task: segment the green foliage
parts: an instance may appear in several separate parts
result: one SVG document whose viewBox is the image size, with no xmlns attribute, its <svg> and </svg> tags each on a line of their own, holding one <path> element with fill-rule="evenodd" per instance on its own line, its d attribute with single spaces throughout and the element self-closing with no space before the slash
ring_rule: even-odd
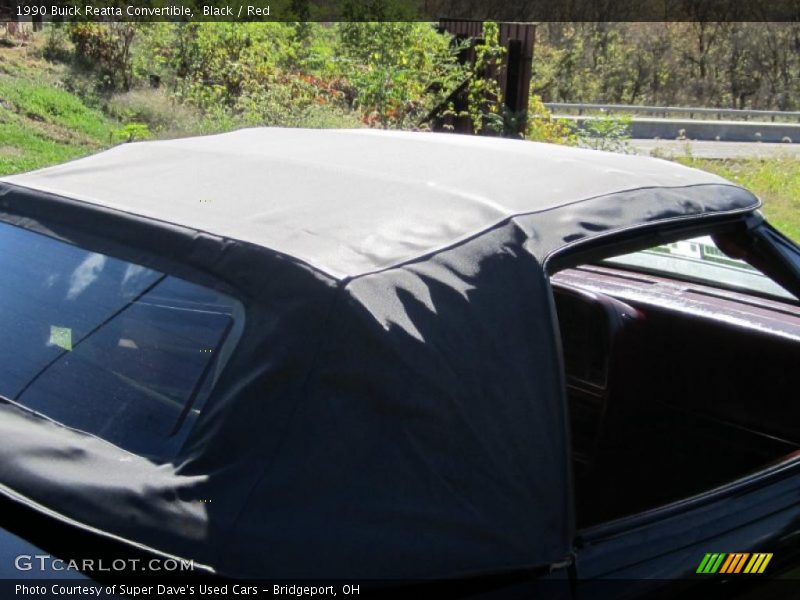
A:
<svg viewBox="0 0 800 600">
<path fill-rule="evenodd" d="M 526 128 L 524 138 L 533 141 L 571 145 L 577 144 L 577 137 L 573 128 L 569 122 L 563 119 L 556 119 L 542 102 L 540 96 L 531 93 L 529 100 Z"/>
<path fill-rule="evenodd" d="M 534 62 L 534 90 L 547 101 L 699 106 L 788 110 L 800 110 L 800 53 L 798 49 L 800 23 L 714 23 L 700 22 L 627 23 L 543 23 L 538 26 Z"/>
<path fill-rule="evenodd" d="M 296 126 L 302 123 L 304 114 L 314 105 L 343 104 L 345 83 L 335 77 L 309 74 L 300 66 L 313 58 L 315 49 L 297 37 L 297 30 L 292 24 L 274 23 L 262 24 L 244 23 L 208 23 L 186 25 L 175 29 L 175 42 L 165 49 L 169 52 L 168 60 L 175 72 L 175 97 L 223 119 L 222 113 L 227 112 L 229 118 L 247 124 Z"/>
<path fill-rule="evenodd" d="M 151 76 L 154 76 L 174 84 L 174 72 L 171 68 L 170 62 L 172 55 L 176 29 L 174 24 L 163 22 L 137 24 L 137 33 L 132 43 L 130 65 L 132 80 L 131 88 L 137 85 L 150 85 Z"/>
<path fill-rule="evenodd" d="M 417 21 L 420 14 L 421 0 L 412 1 L 406 0 L 343 0 L 341 6 L 342 22 L 392 22 L 396 23 Z"/>
<path fill-rule="evenodd" d="M 51 73 L 51 66 L 44 61 L 24 54 L 19 50 L 0 50 L 0 63 L 6 68 L 0 69 L 0 174 L 15 173 L 69 160 L 90 153 L 110 142 L 114 125 L 101 112 L 88 107 L 77 97 L 58 87 L 55 73 Z"/>
<path fill-rule="evenodd" d="M 109 99 L 104 108 L 109 115 L 121 122 L 139 122 L 146 123 L 155 130 L 160 130 L 172 126 L 175 120 L 188 117 L 183 110 L 183 105 L 171 99 L 169 95 L 162 89 L 136 89 L 122 94 L 118 94 Z"/>
<path fill-rule="evenodd" d="M 449 38 L 436 32 L 429 23 L 394 22 L 390 23 L 339 23 L 339 42 L 337 46 L 337 75 L 350 82 L 353 92 L 353 106 L 362 112 L 364 124 L 386 128 L 412 127 L 446 96 L 465 77 L 465 71 L 458 63 Z"/>
<path fill-rule="evenodd" d="M 467 88 L 467 96 L 468 110 L 475 134 L 485 130 L 497 134 L 502 133 L 505 126 L 503 96 L 496 77 L 502 65 L 506 50 L 499 42 L 499 29 L 497 24 L 493 22 L 484 22 L 483 27 L 483 43 L 476 45 L 475 50 L 476 59 Z"/>
<path fill-rule="evenodd" d="M 303 112 L 300 118 L 299 126 L 310 128 L 336 128 L 343 129 L 364 127 L 358 114 L 344 108 L 331 105 L 312 105 Z"/>
<path fill-rule="evenodd" d="M 622 153 L 634 153 L 629 143 L 631 118 L 627 116 L 607 116 L 588 118 L 584 121 L 582 126 L 575 129 L 575 135 L 579 146 L 591 149 Z"/>
<path fill-rule="evenodd" d="M 59 163 L 88 154 L 92 151 L 92 147 L 80 145 L 72 141 L 55 138 L 46 131 L 36 127 L 31 127 L 27 121 L 0 109 L 0 175 L 24 172 L 52 164 Z"/>
<path fill-rule="evenodd" d="M 61 23 L 55 23 L 51 26 L 47 28 L 46 35 L 46 41 L 42 53 L 45 58 L 51 61 L 61 61 L 65 62 L 70 59 L 69 39 L 70 37 L 68 28 Z"/>
<path fill-rule="evenodd" d="M 0 78 L 0 98 L 6 110 L 19 114 L 34 122 L 65 129 L 91 140 L 100 140 L 107 139 L 110 130 L 108 121 L 100 112 L 89 108 L 77 97 L 64 90 L 54 87 L 48 82 L 40 82 L 17 78 Z"/>
<path fill-rule="evenodd" d="M 627 116 L 603 116 L 585 120 L 582 126 L 577 126 L 565 119 L 554 118 L 550 112 L 542 102 L 540 97 L 532 93 L 529 100 L 528 116 L 525 133 L 525 139 L 544 142 L 579 146 L 592 149 L 632 154 L 633 150 L 629 143 L 631 118 Z"/>
<path fill-rule="evenodd" d="M 115 134 L 117 138 L 125 142 L 131 142 L 145 140 L 151 138 L 151 133 L 147 125 L 140 123 L 128 123 L 116 131 Z"/>
</svg>

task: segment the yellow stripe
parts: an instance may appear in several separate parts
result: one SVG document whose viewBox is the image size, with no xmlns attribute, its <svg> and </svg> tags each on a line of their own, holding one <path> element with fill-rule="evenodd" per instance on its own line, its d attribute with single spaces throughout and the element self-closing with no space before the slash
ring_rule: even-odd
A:
<svg viewBox="0 0 800 600">
<path fill-rule="evenodd" d="M 753 554 L 750 560 L 744 570 L 744 573 L 750 573 L 752 568 L 761 557 L 763 555 L 757 554 Z"/>
<path fill-rule="evenodd" d="M 727 573 L 727 570 L 736 555 L 734 554 L 729 554 L 720 570 L 719 569 L 719 573 Z"/>
<path fill-rule="evenodd" d="M 753 566 L 753 573 L 758 573 L 758 570 L 765 558 L 767 558 L 767 555 L 762 552 L 762 553 L 758 555 L 758 562 L 754 565 Z"/>
<path fill-rule="evenodd" d="M 749 553 L 740 554 L 741 558 L 737 564 L 735 571 L 732 572 L 736 573 L 739 573 L 742 569 L 746 560 L 749 556 Z"/>
<path fill-rule="evenodd" d="M 768 553 L 764 561 L 761 565 L 759 570 L 758 573 L 763 573 L 767 566 L 773 556 L 773 554 L 772 553 Z"/>
<path fill-rule="evenodd" d="M 765 555 L 762 553 L 754 553 L 752 557 L 744 571 L 744 573 L 756 573 L 759 566 Z"/>
</svg>

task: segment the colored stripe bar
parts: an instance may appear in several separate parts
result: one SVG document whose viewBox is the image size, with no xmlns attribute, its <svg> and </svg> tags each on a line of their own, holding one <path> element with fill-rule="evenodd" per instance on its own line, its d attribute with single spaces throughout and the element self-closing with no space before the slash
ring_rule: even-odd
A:
<svg viewBox="0 0 800 600">
<path fill-rule="evenodd" d="M 748 574 L 763 573 L 774 555 L 770 553 L 706 553 L 697 568 L 696 573 L 709 574 L 735 574 L 744 573 Z"/>
</svg>

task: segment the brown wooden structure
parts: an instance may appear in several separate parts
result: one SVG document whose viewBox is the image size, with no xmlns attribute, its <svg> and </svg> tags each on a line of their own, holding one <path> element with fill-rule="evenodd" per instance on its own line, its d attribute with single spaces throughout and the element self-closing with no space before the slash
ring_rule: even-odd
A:
<svg viewBox="0 0 800 600">
<path fill-rule="evenodd" d="M 506 108 L 514 118 L 509 124 L 507 135 L 517 136 L 524 130 L 532 73 L 532 64 L 535 42 L 536 25 L 529 23 L 516 23 L 504 22 L 498 24 L 500 45 L 506 49 L 503 64 L 496 74 Z M 459 40 L 471 40 L 469 46 L 461 53 L 460 60 L 464 63 L 475 63 L 475 46 L 483 43 L 483 21 L 441 19 L 439 25 L 440 32 L 447 32 Z M 442 116 L 434 113 L 431 119 L 434 129 L 442 131 L 446 130 L 461 133 L 474 133 L 470 119 L 465 117 Z M 447 103 L 453 102 L 457 112 L 466 109 L 466 82 L 449 96 Z"/>
</svg>

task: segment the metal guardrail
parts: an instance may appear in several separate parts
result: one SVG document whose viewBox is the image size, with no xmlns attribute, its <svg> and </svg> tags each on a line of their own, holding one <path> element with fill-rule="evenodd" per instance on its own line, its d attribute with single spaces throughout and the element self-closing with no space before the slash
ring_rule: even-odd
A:
<svg viewBox="0 0 800 600">
<path fill-rule="evenodd" d="M 545 103 L 546 107 L 555 114 L 576 113 L 580 116 L 593 113 L 612 114 L 616 113 L 650 115 L 667 118 L 671 115 L 692 119 L 699 117 L 715 116 L 717 120 L 727 119 L 747 121 L 751 120 L 760 121 L 800 121 L 800 111 L 781 111 L 726 109 L 686 107 L 661 107 L 634 105 L 612 104 L 564 103 Z"/>
</svg>

